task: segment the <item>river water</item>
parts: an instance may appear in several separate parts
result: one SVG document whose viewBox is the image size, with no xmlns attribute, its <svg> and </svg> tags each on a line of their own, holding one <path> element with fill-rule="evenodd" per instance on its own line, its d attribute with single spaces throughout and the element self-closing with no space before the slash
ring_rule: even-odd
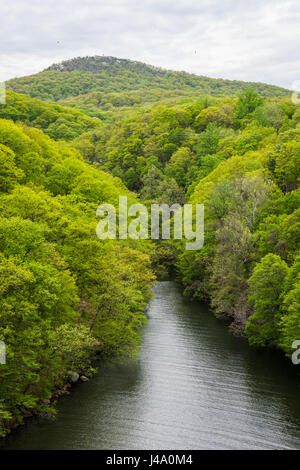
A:
<svg viewBox="0 0 300 470">
<path fill-rule="evenodd" d="M 229 333 L 224 323 L 214 317 L 205 305 L 192 303 L 182 297 L 180 290 L 173 282 L 161 282 L 156 285 L 154 298 L 149 308 L 149 320 L 144 333 L 144 343 L 138 364 L 101 366 L 97 375 L 87 383 L 76 384 L 70 396 L 62 398 L 58 405 L 58 415 L 55 421 L 38 418 L 31 419 L 5 439 L 0 446 L 6 449 L 214 449 L 300 449 L 300 393 L 299 382 L 293 366 L 279 355 L 269 352 L 258 352 L 250 348 L 245 339 L 235 337 Z"/>
</svg>

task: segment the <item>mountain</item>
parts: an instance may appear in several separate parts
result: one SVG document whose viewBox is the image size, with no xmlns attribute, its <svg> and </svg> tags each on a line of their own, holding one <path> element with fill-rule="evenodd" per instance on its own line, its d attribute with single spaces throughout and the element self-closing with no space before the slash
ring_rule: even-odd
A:
<svg viewBox="0 0 300 470">
<path fill-rule="evenodd" d="M 292 102 L 289 91 L 266 85 L 210 79 L 180 72 L 169 72 L 143 64 L 119 59 L 95 57 L 71 60 L 51 67 L 39 74 L 9 81 L 6 102 L 0 108 L 0 338 L 6 344 L 9 362 L 1 365 L 0 386 L 0 436 L 22 422 L 24 416 L 35 414 L 54 416 L 54 402 L 48 398 L 58 396 L 75 371 L 94 374 L 94 358 L 135 357 L 140 347 L 140 331 L 146 319 L 144 312 L 150 293 L 154 272 L 161 280 L 173 275 L 191 299 L 208 302 L 217 315 L 227 319 L 233 333 L 245 335 L 252 346 L 282 350 L 291 359 L 295 337 L 300 338 L 300 250 L 299 237 L 300 215 L 300 105 Z M 140 201 L 146 204 L 205 204 L 204 244 L 201 250 L 185 250 L 185 240 L 140 240 L 141 228 L 136 224 L 136 239 L 99 241 L 96 234 L 98 204 L 118 205 L 120 195 L 127 195 L 129 206 Z M 189 232 L 199 225 L 196 216 Z"/>
<path fill-rule="evenodd" d="M 236 95 L 247 88 L 252 88 L 264 97 L 274 97 L 288 95 L 288 90 L 278 87 L 261 83 L 226 80 L 210 78 L 189 73 L 166 70 L 139 62 L 130 60 L 104 56 L 95 56 L 93 57 L 79 57 L 53 65 L 39 73 L 25 77 L 12 79 L 6 82 L 7 88 L 19 93 L 27 94 L 48 101 L 55 101 L 68 106 L 73 106 L 93 116 L 102 117 L 104 111 L 114 108 L 139 105 L 177 98 L 193 98 L 205 95 L 219 97 Z"/>
</svg>

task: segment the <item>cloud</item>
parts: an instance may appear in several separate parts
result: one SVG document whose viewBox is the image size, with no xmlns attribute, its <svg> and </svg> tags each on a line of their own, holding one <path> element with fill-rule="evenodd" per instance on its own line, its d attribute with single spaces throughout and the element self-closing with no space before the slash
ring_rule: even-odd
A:
<svg viewBox="0 0 300 470">
<path fill-rule="evenodd" d="M 222 0 L 130 0 L 32 0 L 28 2 L 24 0 L 1 0 L 2 23 L 0 33 L 1 48 L 0 57 L 0 81 L 37 72 L 55 62 L 74 57 L 88 55 L 109 55 L 136 60 L 175 70 L 183 70 L 207 76 L 265 82 L 290 87 L 293 81 L 300 79 L 300 60 L 297 51 L 300 41 L 300 6 L 298 0 Z"/>
</svg>

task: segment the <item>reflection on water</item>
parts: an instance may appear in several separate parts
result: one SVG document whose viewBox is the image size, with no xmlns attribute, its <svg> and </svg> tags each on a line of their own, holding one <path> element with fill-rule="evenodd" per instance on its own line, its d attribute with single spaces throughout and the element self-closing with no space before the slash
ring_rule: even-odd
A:
<svg viewBox="0 0 300 470">
<path fill-rule="evenodd" d="M 156 285 L 155 295 L 149 310 L 149 321 L 144 333 L 144 343 L 139 364 L 133 365 L 117 365 L 101 367 L 97 376 L 88 383 L 75 385 L 70 397 L 60 399 L 58 417 L 53 423 L 43 419 L 29 420 L 26 425 L 4 440 L 2 446 L 7 449 L 264 449 L 300 449 L 300 419 L 299 386 L 294 369 L 280 355 L 252 350 L 244 339 L 233 337 L 221 322 L 215 319 L 204 305 L 193 304 L 183 298 L 177 286 L 171 282 L 161 282 Z"/>
</svg>

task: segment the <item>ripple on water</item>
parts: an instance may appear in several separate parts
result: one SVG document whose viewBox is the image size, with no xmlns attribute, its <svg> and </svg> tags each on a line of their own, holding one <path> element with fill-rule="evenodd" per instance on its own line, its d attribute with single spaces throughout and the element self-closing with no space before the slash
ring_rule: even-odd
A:
<svg viewBox="0 0 300 470">
<path fill-rule="evenodd" d="M 88 383 L 77 385 L 70 396 L 60 400 L 58 418 L 53 423 L 43 419 L 36 419 L 29 422 L 6 439 L 1 446 L 8 449 L 300 449 L 300 418 L 299 389 L 296 375 L 287 362 L 279 356 L 274 357 L 268 352 L 259 353 L 250 348 L 245 340 L 231 335 L 224 324 L 214 318 L 205 305 L 191 303 L 183 298 L 177 286 L 171 282 L 159 282 L 155 289 L 155 295 L 148 312 L 149 320 L 144 333 L 144 342 L 139 363 L 135 365 L 117 365 L 101 367 L 98 375 Z"/>
</svg>

